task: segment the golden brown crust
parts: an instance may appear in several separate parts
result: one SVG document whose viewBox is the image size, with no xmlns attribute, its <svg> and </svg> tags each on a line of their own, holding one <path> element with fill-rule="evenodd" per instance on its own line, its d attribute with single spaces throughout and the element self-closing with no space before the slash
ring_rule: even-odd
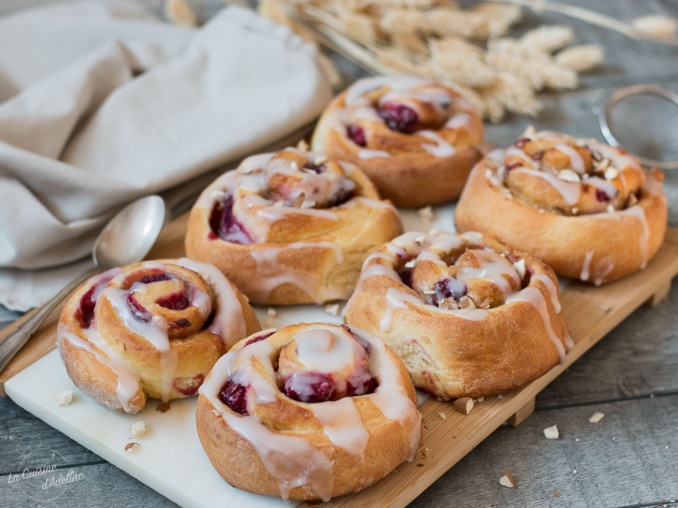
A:
<svg viewBox="0 0 678 508">
<path fill-rule="evenodd" d="M 463 397 L 477 397 L 504 392 L 524 385 L 539 377 L 558 364 L 571 343 L 565 322 L 559 311 L 557 281 L 551 269 L 540 261 L 525 254 L 512 250 L 488 238 L 480 240 L 474 238 L 463 249 L 484 245 L 512 260 L 524 260 L 529 282 L 525 289 L 515 291 L 502 303 L 484 301 L 484 292 L 477 292 L 477 278 L 465 281 L 467 293 L 453 305 L 426 304 L 423 296 L 404 284 L 398 275 L 387 270 L 401 269 L 406 260 L 388 257 L 395 249 L 385 246 L 366 263 L 357 289 L 346 307 L 346 323 L 378 334 L 403 359 L 416 387 L 444 400 Z M 402 245 L 404 237 L 411 235 L 409 240 L 422 233 L 409 233 L 394 240 L 391 245 Z M 471 305 L 472 316 L 464 307 L 466 299 L 473 299 L 478 307 Z M 406 249 L 413 257 L 417 252 Z M 376 271 L 374 265 L 382 265 Z"/>
<path fill-rule="evenodd" d="M 412 454 L 411 434 L 416 436 L 415 451 L 420 435 L 420 417 L 416 409 L 416 396 L 407 372 L 398 357 L 391 351 L 381 346 L 399 374 L 402 392 L 395 397 L 406 397 L 408 417 L 402 422 L 388 419 L 373 401 L 372 394 L 350 397 L 360 417 L 360 423 L 368 433 L 369 437 L 360 456 L 332 442 L 324 431 L 324 425 L 313 412 L 314 406 L 335 404 L 337 402 L 305 403 L 290 399 L 283 393 L 277 390 L 275 402 L 257 405 L 250 394 L 247 407 L 251 415 L 256 413 L 256 423 L 249 424 L 264 427 L 268 433 L 268 444 L 279 438 L 296 438 L 305 440 L 314 453 L 320 453 L 315 461 L 305 462 L 297 456 L 279 458 L 279 464 L 284 464 L 291 470 L 298 468 L 305 471 L 317 469 L 318 478 L 297 478 L 301 484 L 286 492 L 280 481 L 271 471 L 278 464 L 275 460 L 266 464 L 257 448 L 265 443 L 254 443 L 232 427 L 221 413 L 226 412 L 228 418 L 252 420 L 254 416 L 243 416 L 234 412 L 213 395 L 207 397 L 205 390 L 218 391 L 223 378 L 212 387 L 213 377 L 220 375 L 213 371 L 201 391 L 197 407 L 196 420 L 199 438 L 210 460 L 217 471 L 231 485 L 251 492 L 303 501 L 332 497 L 361 490 L 382 478 Z M 267 339 L 278 352 L 292 341 L 299 333 L 320 327 L 342 334 L 346 332 L 336 325 L 301 324 L 287 327 Z M 329 479 L 331 483 L 323 485 L 329 489 L 323 493 L 318 487 Z M 242 341 L 232 352 L 242 349 L 247 341 Z M 343 414 L 338 407 L 337 420 L 341 420 Z M 215 367 L 216 371 L 222 367 L 220 361 Z M 403 401 L 390 400 L 396 405 Z M 266 373 L 259 365 L 259 372 Z M 329 465 L 329 469 L 323 470 L 324 465 Z"/>
<path fill-rule="evenodd" d="M 350 89 L 345 91 L 333 100 L 322 115 L 313 136 L 312 145 L 314 149 L 323 150 L 336 159 L 350 162 L 360 167 L 375 184 L 381 195 L 400 207 L 417 207 L 440 204 L 457 198 L 460 194 L 469 172 L 482 155 L 478 147 L 482 143 L 483 131 L 482 122 L 476 111 L 453 90 L 438 84 L 426 83 L 414 88 L 419 92 L 432 89 L 436 94 L 445 93 L 452 101 L 447 111 L 432 111 L 431 103 L 415 96 L 405 99 L 407 105 L 418 112 L 421 118 L 417 130 L 410 133 L 401 133 L 389 129 L 377 114 L 367 118 L 359 117 L 354 119 L 340 118 L 344 116 L 351 117 L 351 106 L 346 106 L 346 99 Z M 423 147 L 436 145 L 437 141 L 423 135 L 424 129 L 437 135 L 443 141 L 454 147 L 453 154 L 436 155 Z M 360 127 L 365 133 L 366 141 L 364 147 L 359 146 L 345 134 L 348 123 Z M 367 94 L 372 107 L 377 108 L 378 101 L 391 91 L 391 86 L 387 81 L 382 87 Z M 384 151 L 390 154 L 386 157 L 360 157 L 362 149 L 370 151 Z M 466 120 L 452 127 L 445 127 L 445 122 L 456 115 L 466 115 Z M 431 125 L 421 124 L 428 121 Z"/>
<path fill-rule="evenodd" d="M 131 314 L 123 318 L 103 289 L 129 290 L 132 284 L 142 276 L 154 273 L 172 273 L 177 279 L 145 285 L 148 289 L 135 293 L 140 298 L 160 299 L 175 288 L 169 284 L 177 283 L 189 294 L 202 282 L 206 297 L 211 299 L 212 316 L 218 312 L 220 305 L 231 305 L 227 299 L 216 296 L 214 282 L 204 281 L 203 276 L 192 270 L 174 265 L 176 261 L 165 260 L 157 262 L 138 263 L 94 277 L 80 287 L 68 300 L 60 316 L 57 343 L 68 374 L 76 386 L 96 401 L 107 407 L 121 412 L 136 413 L 144 408 L 148 398 L 172 400 L 194 395 L 212 366 L 227 349 L 227 328 L 221 332 L 209 328 L 208 320 L 212 318 L 199 315 L 195 304 L 181 310 L 153 309 L 153 304 L 145 300 L 143 311 L 150 311 L 149 318 L 162 316 L 164 323 L 171 323 L 166 329 L 170 350 L 164 353 L 153 344 L 153 339 L 142 336 L 125 325 L 124 319 L 133 319 Z M 261 329 L 256 316 L 244 296 L 229 282 L 229 286 L 237 302 L 242 308 L 243 333 L 251 333 Z M 83 323 L 81 300 L 96 285 L 98 295 L 90 323 Z M 127 292 L 120 301 L 127 303 L 126 297 L 132 293 Z M 229 337 L 234 342 L 240 337 Z M 171 374 L 171 379 L 162 378 Z"/>
<path fill-rule="evenodd" d="M 480 231 L 541 259 L 548 264 L 560 275 L 598 284 L 609 282 L 625 276 L 643 267 L 656 253 L 662 244 L 666 228 L 667 208 L 657 173 L 648 173 L 645 189 L 633 211 L 625 210 L 611 213 L 571 216 L 541 210 L 514 197 L 486 177 L 489 162 L 485 158 L 473 170 L 455 211 L 456 228 L 460 231 Z M 647 226 L 646 230 L 642 216 L 644 215 Z"/>
<path fill-rule="evenodd" d="M 284 215 L 271 223 L 264 239 L 243 245 L 216 238 L 210 225 L 213 202 L 209 197 L 217 190 L 222 190 L 228 186 L 225 175 L 207 188 L 190 214 L 185 243 L 188 256 L 217 266 L 253 303 L 261 305 L 286 305 L 316 303 L 348 298 L 355 285 L 362 261 L 382 243 L 403 232 L 398 212 L 387 202 L 381 202 L 374 186 L 359 169 L 349 168 L 345 176 L 355 187 L 352 197 L 342 205 L 319 209 L 319 215 L 296 212 L 294 208 L 288 208 Z"/>
</svg>

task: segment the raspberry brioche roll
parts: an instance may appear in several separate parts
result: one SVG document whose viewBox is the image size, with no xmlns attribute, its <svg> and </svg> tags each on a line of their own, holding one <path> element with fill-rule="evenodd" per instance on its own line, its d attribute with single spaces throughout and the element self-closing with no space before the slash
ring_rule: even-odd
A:
<svg viewBox="0 0 678 508">
<path fill-rule="evenodd" d="M 598 285 L 620 278 L 646 266 L 662 245 L 667 223 L 667 206 L 662 187 L 663 174 L 657 169 L 648 171 L 628 152 L 591 139 L 578 139 L 556 132 L 539 132 L 529 129 L 515 144 L 504 150 L 497 150 L 487 155 L 474 169 L 455 211 L 455 220 L 459 231 L 476 230 L 488 234 L 544 260 L 559 274 Z"/>
<path fill-rule="evenodd" d="M 529 383 L 563 361 L 573 344 L 560 311 L 557 279 L 550 268 L 539 260 L 511 249 L 478 233 L 455 234 L 435 232 L 428 234 L 412 232 L 398 237 L 367 258 L 356 291 L 346 306 L 345 319 L 348 324 L 376 334 L 402 358 L 416 387 L 444 400 L 462 397 L 478 397 L 507 391 Z"/>
<path fill-rule="evenodd" d="M 216 470 L 231 485 L 255 493 L 295 500 L 328 500 L 332 497 L 361 490 L 378 481 L 404 461 L 413 459 L 421 440 L 421 416 L 417 410 L 415 392 L 406 370 L 399 358 L 376 337 L 344 325 L 314 323 L 288 326 L 278 331 L 268 330 L 258 333 L 239 343 L 216 364 L 200 390 L 196 417 L 198 434 L 205 451 Z"/>
<path fill-rule="evenodd" d="M 330 156 L 353 163 L 360 167 L 375 184 L 382 196 L 391 200 L 396 206 L 415 207 L 440 204 L 457 198 L 473 166 L 482 157 L 479 149 L 483 136 L 482 121 L 473 107 L 455 91 L 441 85 L 413 76 L 367 78 L 357 82 L 333 100 L 321 117 L 313 136 L 312 145 L 314 149 L 326 151 Z"/>
<path fill-rule="evenodd" d="M 214 264 L 254 303 L 264 305 L 283 305 L 324 302 L 348 298 L 355 285 L 364 256 L 403 231 L 398 213 L 388 201 L 381 201 L 374 187 L 363 173 L 352 165 L 338 162 L 321 153 L 288 148 L 279 152 L 254 156 L 245 160 L 237 170 L 225 173 L 205 190 L 191 212 L 186 237 L 186 251 L 189 257 Z"/>
<path fill-rule="evenodd" d="M 116 411 L 135 413 L 143 409 L 149 397 L 165 402 L 194 395 L 217 359 L 239 340 L 261 329 L 257 319 L 247 300 L 216 268 L 184 258 L 179 260 L 148 261 L 113 269 L 91 278 L 69 298 L 61 314 L 57 334 L 57 344 L 69 376 L 77 387 L 96 401 Z"/>
</svg>

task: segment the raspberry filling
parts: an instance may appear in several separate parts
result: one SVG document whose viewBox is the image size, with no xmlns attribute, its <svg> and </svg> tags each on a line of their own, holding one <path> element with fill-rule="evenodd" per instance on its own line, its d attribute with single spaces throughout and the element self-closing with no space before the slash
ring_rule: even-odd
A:
<svg viewBox="0 0 678 508">
<path fill-rule="evenodd" d="M 164 308 L 172 310 L 184 310 L 191 304 L 187 296 L 184 292 L 178 292 L 158 299 L 154 302 Z"/>
<path fill-rule="evenodd" d="M 523 148 L 526 144 L 530 142 L 532 140 L 529 138 L 519 138 L 514 144 L 515 146 L 519 148 Z"/>
<path fill-rule="evenodd" d="M 209 222 L 211 230 L 209 236 L 210 239 L 214 239 L 219 238 L 230 243 L 245 245 L 253 243 L 253 240 L 247 232 L 242 224 L 238 222 L 233 213 L 233 205 L 234 201 L 233 196 L 227 195 L 222 202 L 219 201 L 215 202 L 210 215 Z"/>
<path fill-rule="evenodd" d="M 172 276 L 166 272 L 160 272 L 162 273 L 157 273 L 149 275 L 144 276 L 137 281 L 143 284 L 147 284 L 164 281 L 173 280 Z"/>
<path fill-rule="evenodd" d="M 175 329 L 178 328 L 186 328 L 191 326 L 191 325 L 190 321 L 184 318 L 178 320 L 171 323 L 170 327 Z"/>
<path fill-rule="evenodd" d="M 275 333 L 276 332 L 271 332 L 269 333 L 256 336 L 250 339 L 246 342 L 244 347 L 254 343 L 259 342 L 266 339 Z"/>
<path fill-rule="evenodd" d="M 139 320 L 145 322 L 150 322 L 152 318 L 151 313 L 144 307 L 139 303 L 135 296 L 135 292 L 130 292 L 127 297 L 127 303 L 134 317 Z"/>
<path fill-rule="evenodd" d="M 82 328 L 89 328 L 93 320 L 96 302 L 92 299 L 96 286 L 92 286 L 82 297 L 78 309 L 76 310 L 75 317 Z"/>
<path fill-rule="evenodd" d="M 596 199 L 600 202 L 605 202 L 610 201 L 610 197 L 606 192 L 601 189 L 596 189 L 595 191 Z"/>
<path fill-rule="evenodd" d="M 352 330 L 348 325 L 344 324 L 339 325 L 348 332 L 363 348 L 369 354 L 371 350 L 372 345 L 363 338 L 352 331 Z"/>
<path fill-rule="evenodd" d="M 356 144 L 365 148 L 366 144 L 366 137 L 364 129 L 362 127 L 355 125 L 350 125 L 347 129 L 347 134 L 350 139 Z"/>
<path fill-rule="evenodd" d="M 284 388 L 285 394 L 290 398 L 301 402 L 314 403 L 336 400 L 338 397 L 335 398 L 336 388 L 335 383 L 329 375 L 323 373 L 309 372 L 295 372 L 285 381 Z"/>
<path fill-rule="evenodd" d="M 386 124 L 389 129 L 403 133 L 412 133 L 416 131 L 419 118 L 416 112 L 411 108 L 405 105 L 387 102 L 379 107 L 379 114 Z"/>
<path fill-rule="evenodd" d="M 320 174 L 324 172 L 326 168 L 326 164 L 316 164 L 310 161 L 307 161 L 303 168 L 314 172 L 317 174 Z"/>
<path fill-rule="evenodd" d="M 247 410 L 247 387 L 234 382 L 230 379 L 228 379 L 221 389 L 218 395 L 221 402 L 222 402 L 233 411 L 244 416 L 248 416 L 249 414 Z"/>
</svg>

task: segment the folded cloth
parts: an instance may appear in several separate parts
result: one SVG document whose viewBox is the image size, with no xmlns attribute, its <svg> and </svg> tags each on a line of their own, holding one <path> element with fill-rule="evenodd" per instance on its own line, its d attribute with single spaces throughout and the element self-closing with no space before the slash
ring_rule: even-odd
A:
<svg viewBox="0 0 678 508">
<path fill-rule="evenodd" d="M 316 50 L 286 29 L 245 9 L 229 6 L 198 31 L 161 23 L 137 5 L 121 1 L 105 2 L 96 1 L 57 5 L 0 19 L 0 268 L 0 303 L 21 311 L 39 304 L 58 290 L 73 269 L 46 270 L 87 256 L 101 227 L 124 204 L 143 195 L 162 191 L 258 150 L 315 119 L 331 97 L 331 88 L 317 66 Z"/>
</svg>

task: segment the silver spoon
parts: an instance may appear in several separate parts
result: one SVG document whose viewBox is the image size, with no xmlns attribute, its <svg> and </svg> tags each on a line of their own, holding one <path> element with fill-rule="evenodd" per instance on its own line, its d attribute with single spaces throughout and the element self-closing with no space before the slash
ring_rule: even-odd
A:
<svg viewBox="0 0 678 508">
<path fill-rule="evenodd" d="M 162 198 L 156 195 L 152 195 L 140 199 L 130 204 L 113 217 L 101 232 L 94 245 L 92 255 L 95 265 L 77 277 L 49 301 L 39 308 L 35 314 L 16 329 L 0 344 L 0 373 L 10 361 L 63 299 L 90 276 L 108 269 L 133 263 L 143 259 L 154 244 L 165 222 L 166 212 L 165 204 Z"/>
</svg>

